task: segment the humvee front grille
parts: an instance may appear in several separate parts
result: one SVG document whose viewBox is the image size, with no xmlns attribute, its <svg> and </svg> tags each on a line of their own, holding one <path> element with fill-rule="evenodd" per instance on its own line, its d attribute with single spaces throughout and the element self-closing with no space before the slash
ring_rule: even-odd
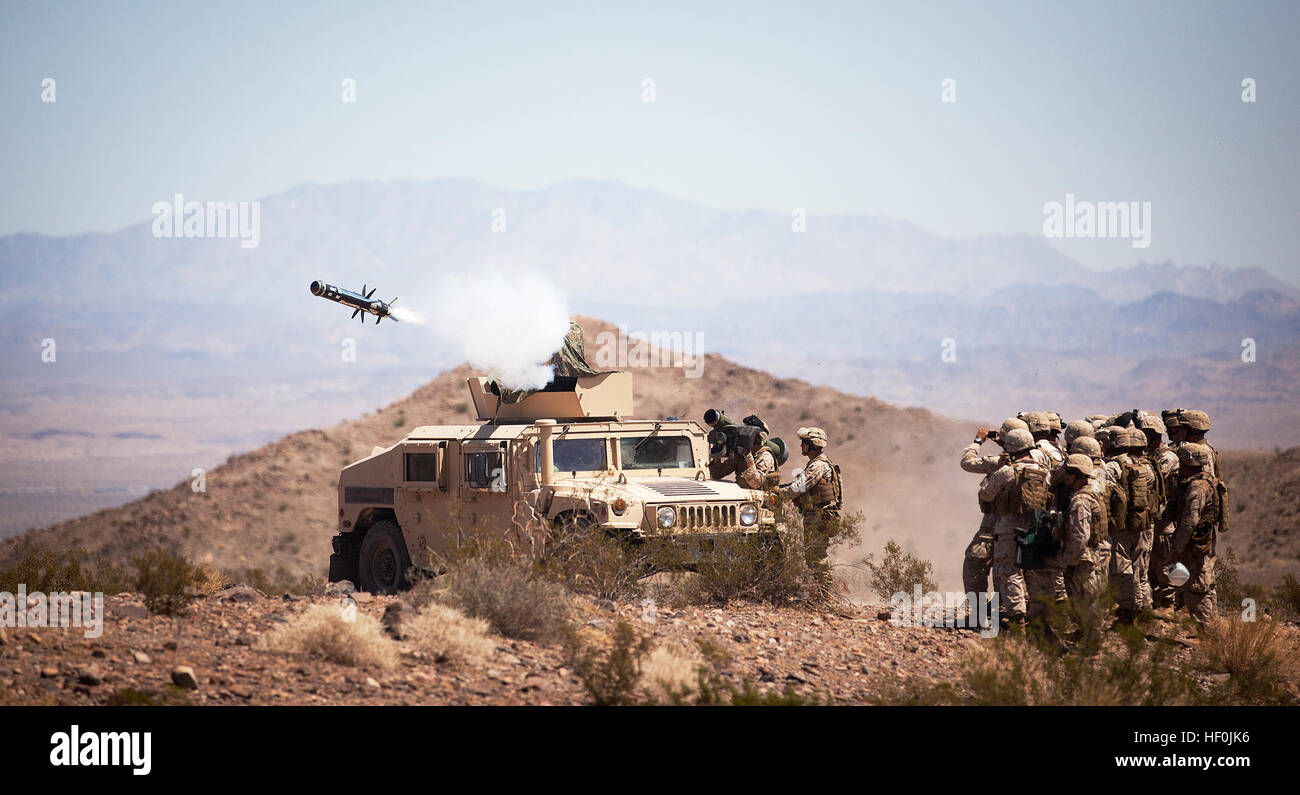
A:
<svg viewBox="0 0 1300 795">
<path fill-rule="evenodd" d="M 678 507 L 679 516 L 681 520 L 681 529 L 690 530 L 712 528 L 739 527 L 737 505 L 706 504 L 704 505 L 687 505 Z"/>
</svg>

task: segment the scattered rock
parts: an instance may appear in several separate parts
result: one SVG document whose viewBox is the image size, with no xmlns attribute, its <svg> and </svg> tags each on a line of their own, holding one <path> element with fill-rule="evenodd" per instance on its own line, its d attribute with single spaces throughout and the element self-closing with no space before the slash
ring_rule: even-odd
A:
<svg viewBox="0 0 1300 795">
<path fill-rule="evenodd" d="M 233 684 L 228 687 L 228 691 L 235 696 L 244 699 L 251 699 L 254 694 L 253 688 L 244 684 Z"/>
<path fill-rule="evenodd" d="M 311 595 L 319 597 L 328 597 L 337 598 L 357 591 L 355 584 L 348 580 L 342 580 L 337 582 L 331 582 L 318 586 L 312 590 Z"/>
<path fill-rule="evenodd" d="M 1208 679 L 1213 682 L 1219 684 L 1227 683 L 1231 679 L 1231 675 L 1227 673 L 1216 673 L 1209 675 Z"/>
<path fill-rule="evenodd" d="M 372 689 L 381 689 L 381 684 L 372 677 L 367 677 L 364 681 L 364 685 Z"/>
<path fill-rule="evenodd" d="M 405 635 L 403 628 L 404 622 L 414 617 L 415 613 L 414 608 L 405 602 L 398 600 L 388 605 L 381 619 L 382 626 L 389 635 L 398 640 L 405 640 Z"/>
<path fill-rule="evenodd" d="M 358 603 L 365 603 L 371 601 L 374 597 L 374 595 L 368 592 L 362 591 L 355 591 L 349 594 L 353 600 Z"/>
<path fill-rule="evenodd" d="M 178 644 L 175 640 L 171 640 L 164 642 L 163 647 L 165 650 L 172 651 L 176 651 L 178 648 Z"/>
<path fill-rule="evenodd" d="M 90 687 L 94 687 L 102 684 L 102 675 L 98 667 L 93 664 L 79 672 L 78 679 L 78 683 Z"/>
<path fill-rule="evenodd" d="M 101 648 L 96 648 L 91 651 L 91 656 L 95 658 L 106 658 L 107 655 L 105 650 Z"/>
<path fill-rule="evenodd" d="M 7 645 L 9 643 L 9 639 L 4 627 L 0 627 L 0 647 Z"/>
<path fill-rule="evenodd" d="M 282 595 L 282 600 L 288 602 L 295 602 L 302 601 L 304 597 L 287 592 Z"/>
<path fill-rule="evenodd" d="M 54 678 L 58 676 L 59 672 L 58 668 L 51 666 L 46 666 L 48 667 L 41 668 L 39 673 L 42 678 Z"/>
<path fill-rule="evenodd" d="M 194 670 L 189 666 L 182 665 L 174 668 L 171 672 L 170 676 L 172 683 L 183 689 L 198 689 L 198 682 Z"/>
<path fill-rule="evenodd" d="M 133 653 L 133 659 L 138 664 L 148 664 L 152 661 L 147 653 L 136 649 Z"/>
<path fill-rule="evenodd" d="M 39 646 L 43 646 L 44 642 L 36 632 L 31 631 L 27 633 L 27 639 L 35 645 Z"/>
<path fill-rule="evenodd" d="M 150 614 L 147 608 L 142 605 L 126 604 L 114 607 L 114 613 L 121 618 L 128 618 L 143 619 L 148 618 Z"/>
<path fill-rule="evenodd" d="M 241 585 L 225 589 L 218 595 L 218 599 L 223 602 L 230 603 L 243 603 L 260 601 L 266 597 L 260 590 L 246 585 Z"/>
</svg>

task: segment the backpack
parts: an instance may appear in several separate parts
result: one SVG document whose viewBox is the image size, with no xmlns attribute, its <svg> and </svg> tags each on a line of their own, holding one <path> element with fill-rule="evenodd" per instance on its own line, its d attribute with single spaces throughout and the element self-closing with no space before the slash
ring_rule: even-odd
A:
<svg viewBox="0 0 1300 795">
<path fill-rule="evenodd" d="M 1214 485 L 1214 493 L 1218 516 L 1218 532 L 1223 533 L 1228 532 L 1229 526 L 1230 504 L 1229 490 L 1224 481 L 1216 478 Z"/>
<path fill-rule="evenodd" d="M 1140 528 L 1145 524 L 1149 508 L 1154 507 L 1150 490 L 1143 472 L 1142 468 L 1129 459 L 1121 461 L 1121 480 L 1125 488 L 1127 501 L 1127 518 L 1129 526 Z"/>
<path fill-rule="evenodd" d="M 1120 483 L 1108 476 L 1105 497 L 1105 506 L 1107 517 L 1107 523 L 1108 535 L 1113 535 L 1125 529 L 1127 521 L 1127 510 L 1128 504 L 1127 489 Z"/>
<path fill-rule="evenodd" d="M 1049 505 L 1048 473 L 1039 466 L 1018 466 L 1016 470 L 1016 480 L 1010 490 L 1010 512 L 1024 516 L 1030 516 L 1035 511 L 1045 511 Z"/>
</svg>

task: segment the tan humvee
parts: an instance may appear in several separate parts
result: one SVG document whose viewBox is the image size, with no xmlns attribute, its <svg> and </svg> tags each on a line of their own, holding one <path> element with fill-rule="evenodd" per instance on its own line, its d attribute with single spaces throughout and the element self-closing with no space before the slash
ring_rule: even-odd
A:
<svg viewBox="0 0 1300 795">
<path fill-rule="evenodd" d="M 622 419 L 632 414 L 632 374 L 614 372 L 562 380 L 513 404 L 502 405 L 485 378 L 470 378 L 468 384 L 481 425 L 418 426 L 400 441 L 342 469 L 339 481 L 339 534 L 334 537 L 329 580 L 349 579 L 372 592 L 391 593 L 402 587 L 412 562 L 424 562 L 426 551 L 441 551 L 457 527 L 487 524 L 504 530 L 530 520 L 562 528 L 601 529 L 631 541 L 684 541 L 693 546 L 721 536 L 777 533 L 774 515 L 762 492 L 707 478 L 709 447 L 705 430 L 694 421 Z"/>
</svg>

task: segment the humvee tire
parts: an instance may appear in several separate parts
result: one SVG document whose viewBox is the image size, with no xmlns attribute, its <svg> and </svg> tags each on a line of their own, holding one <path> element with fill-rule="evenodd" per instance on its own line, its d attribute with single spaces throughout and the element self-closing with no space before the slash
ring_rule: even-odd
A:
<svg viewBox="0 0 1300 795">
<path fill-rule="evenodd" d="M 359 558 L 359 585 L 365 591 L 376 594 L 390 595 L 409 586 L 406 575 L 411 566 L 408 550 L 398 526 L 393 521 L 385 520 L 374 524 L 366 533 L 361 546 Z"/>
</svg>

